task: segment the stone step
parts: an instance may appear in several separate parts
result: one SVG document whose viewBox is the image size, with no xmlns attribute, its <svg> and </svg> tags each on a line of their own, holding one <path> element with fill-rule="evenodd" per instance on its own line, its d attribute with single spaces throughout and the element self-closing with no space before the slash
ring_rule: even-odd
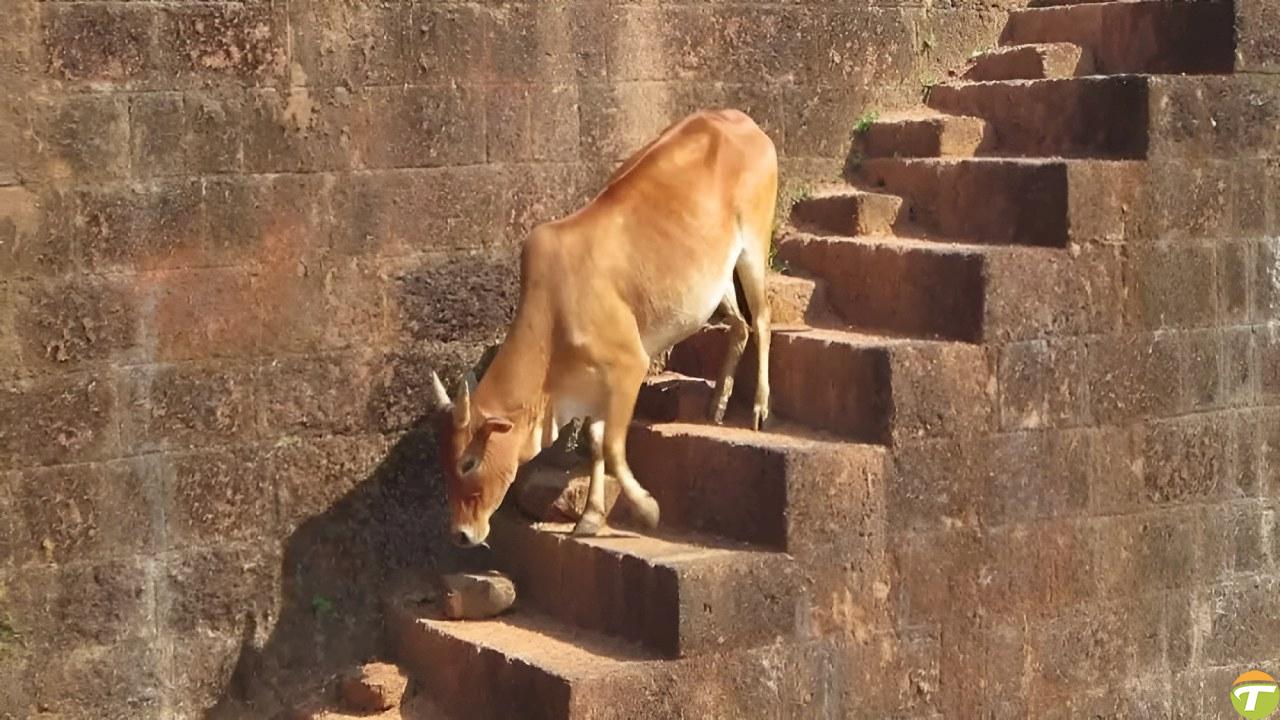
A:
<svg viewBox="0 0 1280 720">
<path fill-rule="evenodd" d="M 844 330 L 798 329 L 775 331 L 772 336 L 770 363 L 771 406 L 774 419 L 842 440 L 887 445 L 900 436 L 916 434 L 920 418 L 944 417 L 947 430 L 966 423 L 986 404 L 982 390 L 963 382 L 964 397 L 916 392 L 918 383 L 931 382 L 923 365 L 942 358 L 949 372 L 966 373 L 975 380 L 987 376 L 986 358 L 978 347 L 962 344 L 866 335 Z M 723 327 L 710 327 L 675 347 L 668 370 L 696 378 L 716 378 L 729 341 Z M 745 425 L 751 414 L 755 387 L 756 365 L 752 342 L 739 365 L 729 409 L 729 420 Z M 957 410 L 956 406 L 967 403 L 972 406 Z"/>
<path fill-rule="evenodd" d="M 891 233 L 898 220 L 902 202 L 901 198 L 895 196 L 861 191 L 847 186 L 827 189 L 798 201 L 791 209 L 791 222 L 798 227 L 823 232 L 852 235 L 879 234 Z"/>
<path fill-rule="evenodd" d="M 804 325 L 822 321 L 830 316 L 829 304 L 826 300 L 826 292 L 821 283 L 809 278 L 790 276 L 775 272 L 768 275 L 767 286 L 773 325 Z"/>
<path fill-rule="evenodd" d="M 1141 194 L 1146 179 L 1144 162 L 1054 159 L 885 159 L 868 160 L 850 170 L 849 180 L 869 190 L 893 194 L 904 198 L 904 222 L 918 237 L 981 244 L 1009 244 L 1064 248 L 1069 241 L 1118 240 L 1127 232 L 1126 217 Z"/>
<path fill-rule="evenodd" d="M 642 535 L 608 526 L 598 538 L 573 538 L 569 524 L 532 523 L 512 512 L 496 515 L 491 543 L 501 567 L 515 580 L 522 601 L 567 624 L 638 642 L 666 657 L 682 657 L 764 644 L 794 633 L 795 601 L 788 575 L 791 560 L 787 556 L 704 537 L 679 536 L 665 529 Z M 625 513 L 622 499 L 610 522 Z"/>
<path fill-rule="evenodd" d="M 698 531 L 794 554 L 830 545 L 830 534 L 850 525 L 865 503 L 858 491 L 867 477 L 879 478 L 883 472 L 885 452 L 881 447 L 805 436 L 780 426 L 767 433 L 737 427 L 687 423 L 635 424 L 628 438 L 628 459 L 639 481 L 661 503 L 664 528 Z"/>
<path fill-rule="evenodd" d="M 931 88 L 927 100 L 928 105 L 938 111 L 980 117 L 988 123 L 988 133 L 980 154 L 990 156 L 1109 158 L 1144 158 L 1148 147 L 1148 80 L 1142 77 L 1087 77 L 1043 80 L 1008 80 L 991 82 L 946 84 Z"/>
<path fill-rule="evenodd" d="M 832 237 L 793 231 L 786 233 L 779 247 L 779 256 L 804 273 L 821 278 L 829 289 L 828 300 L 840 321 L 860 330 L 905 336 L 978 342 L 983 339 L 984 306 L 987 272 L 986 254 L 981 246 L 947 244 L 889 237 Z"/>
<path fill-rule="evenodd" d="M 690 377 L 679 373 L 665 372 L 647 377 L 638 397 L 635 415 L 653 422 L 669 423 L 674 422 L 702 422 L 708 420 L 710 403 L 714 390 L 714 383 L 711 379 Z"/>
<path fill-rule="evenodd" d="M 1066 42 L 1081 46 L 1091 53 L 1096 74 L 1122 74 L 1230 73 L 1234 65 L 1234 15 L 1231 3 L 1157 1 L 1102 2 L 1031 8 L 1011 11 L 1001 38 L 1001 45 L 1015 45 Z"/>
<path fill-rule="evenodd" d="M 984 144 L 987 130 L 985 122 L 981 118 L 923 112 L 914 112 L 880 118 L 854 136 L 855 151 L 865 158 L 890 157 L 965 157 L 974 155 Z"/>
<path fill-rule="evenodd" d="M 439 716 L 457 720 L 627 720 L 642 718 L 661 720 L 695 716 L 732 718 L 787 717 L 798 708 L 839 701 L 822 686 L 800 678 L 819 677 L 821 663 L 829 660 L 819 641 L 797 642 L 694 658 L 665 661 L 631 643 L 570 627 L 547 616 L 523 610 L 488 621 L 452 622 L 439 619 L 411 599 L 390 601 L 388 633 L 402 663 L 442 707 Z M 793 681 L 779 684 L 757 682 L 761 675 L 784 667 Z"/>
<path fill-rule="evenodd" d="M 1073 43 L 1043 43 L 999 47 L 983 53 L 974 59 L 961 77 L 966 81 L 979 82 L 1019 79 L 1044 79 L 1067 78 L 1093 74 L 1092 54 Z"/>
</svg>

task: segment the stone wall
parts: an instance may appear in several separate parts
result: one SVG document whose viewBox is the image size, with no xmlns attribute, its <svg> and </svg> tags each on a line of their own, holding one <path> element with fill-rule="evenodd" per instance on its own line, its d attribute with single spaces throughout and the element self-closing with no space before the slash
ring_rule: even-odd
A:
<svg viewBox="0 0 1280 720">
<path fill-rule="evenodd" d="M 256 0 L 240 2 L 45 2 L 10 0 L 0 23 L 0 651 L 0 717 L 183 718 L 203 715 L 263 717 L 293 686 L 377 648 L 377 605 L 384 581 L 402 568 L 442 563 L 441 493 L 429 439 L 419 427 L 428 370 L 456 373 L 501 334 L 514 302 L 513 252 L 526 229 L 583 203 L 618 160 L 682 113 L 704 105 L 735 105 L 748 111 L 775 137 L 792 185 L 811 175 L 835 177 L 858 115 L 915 102 L 924 86 L 996 39 L 1003 9 L 971 3 L 723 2 Z"/>
</svg>

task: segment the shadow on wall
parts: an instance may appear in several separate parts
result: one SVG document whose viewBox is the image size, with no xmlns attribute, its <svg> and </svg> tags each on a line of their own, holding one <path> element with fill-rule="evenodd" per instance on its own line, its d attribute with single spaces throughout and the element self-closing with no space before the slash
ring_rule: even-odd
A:
<svg viewBox="0 0 1280 720">
<path fill-rule="evenodd" d="M 322 687 L 334 674 L 361 662 L 379 658 L 384 647 L 382 600 L 390 589 L 405 583 L 431 582 L 437 573 L 458 567 L 468 559 L 448 546 L 443 528 L 443 496 L 433 434 L 420 422 L 392 447 L 373 473 L 325 511 L 303 522 L 286 541 L 282 559 L 279 616 L 264 643 L 255 642 L 256 630 L 252 616 L 246 622 L 238 660 L 218 703 L 203 716 L 210 720 L 268 718 L 289 710 Z"/>
<path fill-rule="evenodd" d="M 492 565 L 488 553 L 459 551 L 448 542 L 444 483 L 440 471 L 432 417 L 428 414 L 417 417 L 367 478 L 321 513 L 302 522 L 285 542 L 282 556 L 279 616 L 266 641 L 259 644 L 253 614 L 247 614 L 237 661 L 218 703 L 203 715 L 208 720 L 284 717 L 303 701 L 318 695 L 336 674 L 364 662 L 385 658 L 384 601 L 402 588 L 427 589 L 438 587 L 440 574 L 487 569 Z M 471 371 L 481 377 L 499 347 L 488 346 Z"/>
</svg>

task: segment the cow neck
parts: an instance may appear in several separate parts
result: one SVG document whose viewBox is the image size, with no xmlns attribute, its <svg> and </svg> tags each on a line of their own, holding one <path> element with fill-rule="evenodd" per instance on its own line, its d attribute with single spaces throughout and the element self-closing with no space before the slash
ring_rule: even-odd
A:
<svg viewBox="0 0 1280 720">
<path fill-rule="evenodd" d="M 538 432 L 547 402 L 545 389 L 549 365 L 549 332 L 538 320 L 539 313 L 525 312 L 523 307 L 512 324 L 507 336 L 475 391 L 473 406 L 491 416 L 503 417 L 514 423 L 513 431 L 522 437 Z"/>
</svg>

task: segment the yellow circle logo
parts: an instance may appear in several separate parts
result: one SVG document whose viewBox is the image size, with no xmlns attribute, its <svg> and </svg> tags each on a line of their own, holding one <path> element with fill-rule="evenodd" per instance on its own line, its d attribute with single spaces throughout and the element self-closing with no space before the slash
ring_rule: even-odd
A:
<svg viewBox="0 0 1280 720">
<path fill-rule="evenodd" d="M 1234 681 L 1231 693 L 1231 701 L 1238 714 L 1247 720 L 1260 720 L 1269 716 L 1280 706 L 1280 686 L 1273 677 L 1263 671 L 1251 670 L 1242 674 Z"/>
</svg>

